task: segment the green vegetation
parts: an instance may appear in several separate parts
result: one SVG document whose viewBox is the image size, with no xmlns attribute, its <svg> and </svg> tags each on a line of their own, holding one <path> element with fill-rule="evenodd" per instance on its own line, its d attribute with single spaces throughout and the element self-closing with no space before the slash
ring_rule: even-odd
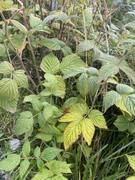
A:
<svg viewBox="0 0 135 180">
<path fill-rule="evenodd" d="M 9 179 L 14 180 L 121 180 L 125 179 L 130 180 L 135 180 L 135 73 L 135 0 L 90 0 L 45 0 L 34 1 L 24 0 L 0 0 L 0 94 L 0 179 L 3 179 L 2 175 L 3 171 Z"/>
</svg>

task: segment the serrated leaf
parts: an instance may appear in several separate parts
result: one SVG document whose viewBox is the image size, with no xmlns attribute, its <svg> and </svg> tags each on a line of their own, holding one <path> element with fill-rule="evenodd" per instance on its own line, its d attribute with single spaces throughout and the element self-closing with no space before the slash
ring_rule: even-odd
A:
<svg viewBox="0 0 135 180">
<path fill-rule="evenodd" d="M 127 109 L 125 105 L 125 101 L 127 97 L 128 96 L 123 95 L 122 94 L 121 99 L 118 100 L 115 104 L 121 111 L 125 112 L 130 115 L 132 114 L 127 110 Z"/>
<path fill-rule="evenodd" d="M 53 174 L 50 170 L 44 169 L 42 171 L 37 173 L 32 179 L 33 180 L 45 180 L 50 179 L 48 178 L 53 176 Z"/>
<path fill-rule="evenodd" d="M 126 155 L 127 158 L 131 168 L 135 171 L 135 156 L 133 155 Z"/>
<path fill-rule="evenodd" d="M 128 121 L 127 117 L 120 115 L 122 116 L 118 116 L 114 123 L 115 126 L 117 127 L 119 131 L 123 131 L 127 130 L 129 125 L 129 121 Z"/>
<path fill-rule="evenodd" d="M 16 70 L 15 72 L 14 70 L 13 77 L 13 78 L 16 82 L 18 86 L 19 87 L 28 88 L 28 79 L 26 75 L 25 76 L 25 71 L 23 70 Z"/>
<path fill-rule="evenodd" d="M 88 107 L 86 103 L 84 102 L 80 102 L 76 103 L 69 107 L 68 111 L 71 112 L 75 112 L 80 114 L 81 115 L 85 115 L 87 113 L 88 109 Z"/>
<path fill-rule="evenodd" d="M 0 170 L 5 171 L 9 171 L 13 170 L 19 165 L 20 161 L 20 155 L 16 154 L 11 154 L 7 156 L 8 157 L 0 161 Z"/>
<path fill-rule="evenodd" d="M 110 77 L 118 73 L 119 71 L 119 67 L 112 63 L 113 64 L 110 63 L 108 63 L 103 66 L 101 68 L 99 72 L 99 82 L 103 81 L 104 80 L 105 81 Z M 111 72 L 110 70 L 111 68 Z"/>
<path fill-rule="evenodd" d="M 10 20 L 10 21 L 15 27 L 21 31 L 21 32 L 26 33 L 28 32 L 26 27 L 18 21 L 13 19 Z"/>
<path fill-rule="evenodd" d="M 89 115 L 89 118 L 95 126 L 100 128 L 107 129 L 107 125 L 104 117 L 102 113 L 103 112 L 101 112 L 98 110 L 93 110 L 89 113 L 88 117 Z"/>
<path fill-rule="evenodd" d="M 49 147 L 45 149 L 44 149 L 41 154 L 41 159 L 45 160 L 46 161 L 50 161 L 54 159 L 59 155 L 62 150 L 58 148 L 53 147 Z"/>
<path fill-rule="evenodd" d="M 85 73 L 81 74 L 81 75 L 78 80 L 77 83 L 77 88 L 80 94 L 84 97 L 86 97 L 88 95 L 89 91 L 89 82 L 88 75 Z"/>
<path fill-rule="evenodd" d="M 95 128 L 92 121 L 90 119 L 86 118 L 87 119 L 83 119 L 83 121 L 81 123 L 81 128 L 82 134 L 85 140 L 88 144 L 89 145 L 90 145 L 93 138 L 95 132 Z"/>
<path fill-rule="evenodd" d="M 42 70 L 46 73 L 55 74 L 59 71 L 60 63 L 58 59 L 55 55 L 51 53 L 51 54 L 48 55 L 43 58 L 40 66 Z"/>
<path fill-rule="evenodd" d="M 0 80 L 0 107 L 1 107 L 6 110 L 13 113 L 16 111 L 17 103 L 19 94 L 18 89 L 17 83 L 12 79 L 6 78 L 2 78 L 4 79 Z"/>
<path fill-rule="evenodd" d="M 82 115 L 76 112 L 69 112 L 71 113 L 67 113 L 60 118 L 59 122 L 66 122 L 79 121 L 83 118 Z"/>
<path fill-rule="evenodd" d="M 85 52 L 90 50 L 94 48 L 94 41 L 92 40 L 85 40 L 81 42 L 80 42 L 77 48 L 78 51 L 81 52 Z"/>
<path fill-rule="evenodd" d="M 41 41 L 41 45 L 42 45 L 46 47 L 51 50 L 56 50 L 54 51 L 59 50 L 61 49 L 61 44 L 59 43 L 63 41 L 59 41 L 58 39 L 54 38 L 46 38 Z M 65 45 L 64 43 L 63 47 Z"/>
<path fill-rule="evenodd" d="M 130 94 L 134 92 L 134 89 L 131 87 L 125 84 L 119 84 L 116 86 L 116 90 L 121 94 Z"/>
<path fill-rule="evenodd" d="M 130 94 L 132 95 L 128 95 L 124 102 L 124 104 L 128 111 L 133 115 L 135 115 L 135 94 Z"/>
<path fill-rule="evenodd" d="M 70 164 L 65 163 L 67 162 L 53 160 L 47 163 L 46 164 L 46 165 L 49 169 L 50 170 L 55 174 L 56 174 L 65 173 L 63 174 L 71 173 L 70 166 Z"/>
<path fill-rule="evenodd" d="M 80 121 L 74 121 L 70 123 L 66 128 L 64 132 L 64 145 L 65 149 L 68 149 L 78 138 L 81 133 L 81 125 Z"/>
<path fill-rule="evenodd" d="M 11 74 L 14 70 L 14 69 L 11 63 L 10 63 L 6 61 L 5 61 L 1 63 L 0 64 L 0 73 L 6 75 Z"/>
<path fill-rule="evenodd" d="M 33 127 L 33 122 L 34 124 L 33 120 L 33 116 L 31 112 L 29 111 L 25 111 L 21 113 L 20 114 L 20 115 L 16 122 L 15 127 L 15 134 L 17 135 L 21 135 L 30 131 Z"/>
<path fill-rule="evenodd" d="M 34 110 L 37 111 L 41 111 L 42 107 L 43 107 L 42 103 L 39 99 L 39 96 L 37 95 L 31 94 L 33 95 L 25 96 L 25 97 L 23 102 L 26 103 L 26 102 L 30 102 L 31 103 Z"/>
<path fill-rule="evenodd" d="M 34 15 L 35 14 L 30 14 L 30 24 L 31 28 L 36 29 L 34 30 L 39 30 L 43 29 L 42 20 Z"/>
<path fill-rule="evenodd" d="M 23 178 L 27 171 L 30 165 L 30 164 L 29 160 L 25 159 L 27 160 L 23 160 L 20 165 L 19 173 L 21 180 Z"/>
<path fill-rule="evenodd" d="M 89 85 L 89 94 L 93 96 L 95 95 L 98 90 L 100 86 L 100 83 L 98 83 L 98 77 L 96 76 L 93 76 L 89 77 L 89 83 L 88 81 Z"/>
<path fill-rule="evenodd" d="M 53 180 L 69 180 L 66 178 L 61 174 L 55 176 L 54 175 Z M 52 178 L 48 179 L 48 180 L 52 180 L 50 179 Z"/>
<path fill-rule="evenodd" d="M 31 148 L 29 140 L 26 140 L 23 145 L 22 150 L 23 155 L 24 157 L 28 157 L 30 153 Z"/>
<path fill-rule="evenodd" d="M 34 150 L 34 153 L 33 153 L 36 158 L 39 158 L 41 153 L 40 149 L 41 148 L 37 146 Z"/>
<path fill-rule="evenodd" d="M 62 72 L 63 73 L 65 78 L 69 78 L 70 77 L 75 76 L 80 73 L 83 72 L 86 65 L 85 64 L 81 59 L 80 57 L 75 54 L 70 54 L 72 55 L 69 55 L 63 58 L 62 62 L 61 63 L 60 68 Z"/>
<path fill-rule="evenodd" d="M 108 91 L 103 98 L 103 105 L 105 109 L 105 111 L 113 105 L 117 103 L 121 98 L 120 94 L 115 91 L 111 90 L 113 91 Z"/>
<path fill-rule="evenodd" d="M 58 75 L 55 76 L 51 74 L 46 74 L 45 77 L 46 80 L 43 85 L 45 86 L 47 91 L 51 93 L 52 95 L 57 96 L 63 98 L 64 98 L 65 94 L 65 83 L 63 77 Z"/>
</svg>

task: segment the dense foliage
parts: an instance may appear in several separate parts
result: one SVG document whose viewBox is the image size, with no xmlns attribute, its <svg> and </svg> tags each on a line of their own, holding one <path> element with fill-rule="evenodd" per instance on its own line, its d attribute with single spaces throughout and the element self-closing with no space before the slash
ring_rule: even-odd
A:
<svg viewBox="0 0 135 180">
<path fill-rule="evenodd" d="M 135 180 L 135 104 L 135 34 L 135 2 L 132 0 L 125 1 L 119 0 L 72 0 L 37 0 L 33 1 L 25 0 L 0 0 L 0 7 L 0 103 L 0 124 L 1 128 L 0 135 L 0 166 L 1 178 L 16 180 L 23 180 L 27 179 L 38 180 L 118 180 L 122 179 Z"/>
</svg>

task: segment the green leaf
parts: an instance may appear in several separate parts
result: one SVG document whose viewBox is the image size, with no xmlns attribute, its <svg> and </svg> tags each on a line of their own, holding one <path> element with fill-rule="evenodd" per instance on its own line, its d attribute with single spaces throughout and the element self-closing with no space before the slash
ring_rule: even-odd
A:
<svg viewBox="0 0 135 180">
<path fill-rule="evenodd" d="M 36 135 L 36 139 L 39 139 L 46 142 L 51 141 L 53 136 L 51 134 L 47 133 L 39 133 Z"/>
<path fill-rule="evenodd" d="M 113 105 L 117 103 L 121 98 L 120 94 L 115 91 L 111 90 L 113 91 L 108 91 L 103 98 L 103 105 L 105 109 L 105 111 Z"/>
<path fill-rule="evenodd" d="M 79 121 L 83 118 L 82 115 L 76 112 L 69 112 L 71 113 L 67 113 L 60 118 L 59 122 L 66 122 Z"/>
<path fill-rule="evenodd" d="M 0 170 L 5 171 L 12 171 L 13 170 L 19 165 L 20 161 L 20 155 L 15 154 L 11 154 L 7 156 L 8 157 L 0 161 Z"/>
<path fill-rule="evenodd" d="M 45 180 L 50 179 L 48 178 L 53 176 L 53 174 L 50 170 L 44 169 L 42 171 L 37 173 L 32 179 L 33 180 Z"/>
<path fill-rule="evenodd" d="M 110 77 L 118 73 L 119 71 L 119 67 L 112 63 L 108 63 L 103 66 L 101 68 L 99 72 L 99 82 L 100 82 L 104 80 L 105 81 Z"/>
<path fill-rule="evenodd" d="M 25 175 L 30 165 L 30 164 L 29 160 L 25 159 L 27 160 L 23 160 L 20 165 L 19 174 L 21 179 L 23 179 L 23 178 Z"/>
<path fill-rule="evenodd" d="M 89 118 L 95 126 L 100 128 L 107 129 L 107 125 L 104 117 L 102 113 L 103 112 L 101 112 L 98 110 L 93 110 L 89 113 L 88 117 L 89 115 Z"/>
<path fill-rule="evenodd" d="M 0 44 L 0 57 L 5 57 L 3 58 L 7 57 L 7 52 L 6 47 L 2 44 Z"/>
<path fill-rule="evenodd" d="M 26 140 L 23 145 L 22 150 L 23 155 L 24 157 L 28 157 L 30 153 L 30 151 L 31 149 L 29 140 Z"/>
<path fill-rule="evenodd" d="M 66 178 L 61 174 L 54 176 L 53 179 L 54 180 L 69 180 Z M 47 180 L 52 180 L 51 178 Z"/>
<path fill-rule="evenodd" d="M 26 33 L 28 32 L 26 27 L 18 21 L 11 19 L 10 21 L 15 27 L 21 31 L 21 32 Z"/>
<path fill-rule="evenodd" d="M 78 138 L 81 133 L 81 125 L 80 121 L 74 121 L 70 123 L 66 128 L 64 132 L 64 145 L 65 149 L 68 149 Z"/>
<path fill-rule="evenodd" d="M 5 61 L 1 63 L 0 64 L 0 73 L 6 75 L 11 74 L 14 70 L 14 69 L 11 63 L 10 63 L 6 61 Z"/>
<path fill-rule="evenodd" d="M 63 58 L 62 62 L 61 63 L 60 68 L 62 72 L 63 73 L 65 78 L 69 78 L 70 77 L 75 76 L 80 73 L 83 72 L 86 65 L 85 64 L 81 59 L 80 57 L 75 54 L 70 54 L 72 55 L 69 55 Z"/>
<path fill-rule="evenodd" d="M 67 162 L 53 160 L 47 163 L 46 164 L 46 165 L 49 169 L 50 170 L 54 173 L 52 174 L 58 174 L 62 173 L 66 174 L 67 173 L 71 173 L 70 166 L 70 164 L 65 163 Z"/>
<path fill-rule="evenodd" d="M 129 122 L 127 118 L 127 117 L 120 115 L 122 116 L 118 116 L 115 122 L 114 121 L 114 125 L 118 128 L 119 131 L 126 131 L 127 130 L 129 126 Z"/>
<path fill-rule="evenodd" d="M 56 50 L 54 51 L 59 50 L 61 49 L 61 44 L 59 43 L 63 42 L 58 40 L 59 39 L 53 38 L 48 39 L 50 38 L 43 38 L 45 39 L 41 40 L 41 45 L 43 45 L 49 49 L 52 50 Z M 62 45 L 65 46 L 65 45 L 66 44 Z"/>
<path fill-rule="evenodd" d="M 132 80 L 134 83 L 135 85 L 135 71 L 130 68 L 127 62 L 123 60 L 120 64 L 119 66 L 120 70 L 124 72 L 130 80 Z"/>
<path fill-rule="evenodd" d="M 2 78 L 4 79 L 0 80 L 0 99 L 1 97 L 4 98 L 8 98 L 12 100 L 19 98 L 18 97 L 18 87 L 16 81 L 12 79 L 6 78 Z"/>
<path fill-rule="evenodd" d="M 20 113 L 20 115 L 16 122 L 15 127 L 15 134 L 17 135 L 21 135 L 30 131 L 33 127 L 33 122 L 34 124 L 33 120 L 33 116 L 31 112 L 30 111 L 27 111 Z"/>
<path fill-rule="evenodd" d="M 13 113 L 16 111 L 17 103 L 19 94 L 18 89 L 18 87 L 16 81 L 12 79 L 6 78 L 2 78 L 4 79 L 0 80 L 0 107 L 1 107 L 6 110 Z"/>
<path fill-rule="evenodd" d="M 13 77 L 13 78 L 16 82 L 18 86 L 19 87 L 28 88 L 28 79 L 26 75 L 25 76 L 25 71 L 23 70 L 16 70 L 15 72 L 14 70 Z"/>
<path fill-rule="evenodd" d="M 135 115 L 135 94 L 130 94 L 132 95 L 127 96 L 127 98 L 126 98 L 124 103 L 128 111 L 133 115 Z"/>
<path fill-rule="evenodd" d="M 46 161 L 50 161 L 54 159 L 59 155 L 62 150 L 58 148 L 53 147 L 49 147 L 45 149 L 44 149 L 42 153 L 41 154 L 41 159 L 45 160 Z"/>
<path fill-rule="evenodd" d="M 44 116 L 45 121 L 50 121 L 48 120 L 54 119 L 60 116 L 61 116 L 61 114 L 58 108 L 57 107 L 46 102 L 44 105 L 43 114 L 43 118 Z"/>
<path fill-rule="evenodd" d="M 89 82 L 88 75 L 85 73 L 81 74 L 81 75 L 78 80 L 77 83 L 77 88 L 80 94 L 84 97 L 86 97 L 88 95 L 89 91 Z"/>
<path fill-rule="evenodd" d="M 49 94 L 55 95 L 53 96 L 57 96 L 63 98 L 64 98 L 65 94 L 65 83 L 63 77 L 58 75 L 55 76 L 51 74 L 46 74 L 45 77 L 46 80 L 43 85 L 45 86 L 47 91 L 51 93 Z"/>
<path fill-rule="evenodd" d="M 133 155 L 126 155 L 127 158 L 131 168 L 135 171 L 135 156 Z"/>
<path fill-rule="evenodd" d="M 39 96 L 37 95 L 31 94 L 33 95 L 25 96 L 25 97 L 23 102 L 26 103 L 26 102 L 30 102 L 31 103 L 34 110 L 38 112 L 39 110 L 40 112 L 43 106 L 42 103 L 39 99 Z"/>
<path fill-rule="evenodd" d="M 90 145 L 93 138 L 95 132 L 95 128 L 91 120 L 86 118 L 87 119 L 83 119 L 81 126 L 81 128 L 82 134 L 85 140 L 88 144 L 89 145 Z"/>
<path fill-rule="evenodd" d="M 125 84 L 119 84 L 116 86 L 116 90 L 121 94 L 130 94 L 134 92 L 134 89 L 131 87 Z"/>
<path fill-rule="evenodd" d="M 48 55 L 43 58 L 40 66 L 42 70 L 46 73 L 55 74 L 58 72 L 59 72 L 60 64 L 59 60 L 58 59 L 55 55 L 51 53 L 51 54 Z"/>
<path fill-rule="evenodd" d="M 88 51 L 94 48 L 94 41 L 92 40 L 85 40 L 81 42 L 80 42 L 77 48 L 77 49 L 79 52 L 83 52 Z"/>
<path fill-rule="evenodd" d="M 30 24 L 31 28 L 36 29 L 34 30 L 39 30 L 43 29 L 43 27 L 42 20 L 34 15 L 35 14 L 30 14 Z"/>
<path fill-rule="evenodd" d="M 24 48 L 25 48 L 26 44 L 26 35 L 23 33 L 19 33 L 17 34 L 13 34 L 13 35 L 9 37 L 11 42 L 15 49 L 16 50 L 20 51 L 21 53 Z M 13 47 L 12 50 L 14 50 Z"/>
<path fill-rule="evenodd" d="M 37 146 L 34 150 L 34 156 L 37 158 L 39 158 L 41 153 L 40 149 L 41 148 Z"/>
<path fill-rule="evenodd" d="M 96 76 L 93 76 L 89 77 L 89 81 L 88 79 L 89 83 L 88 81 L 89 85 L 89 91 L 90 95 L 94 96 L 98 90 L 100 86 L 100 83 L 98 83 L 98 77 Z"/>
</svg>

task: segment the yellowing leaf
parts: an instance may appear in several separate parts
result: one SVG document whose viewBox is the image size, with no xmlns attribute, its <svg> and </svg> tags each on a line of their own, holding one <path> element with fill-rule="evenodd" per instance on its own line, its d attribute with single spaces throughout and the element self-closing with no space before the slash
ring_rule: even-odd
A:
<svg viewBox="0 0 135 180">
<path fill-rule="evenodd" d="M 82 115 L 86 114 L 88 110 L 88 107 L 86 103 L 83 103 L 79 102 L 77 103 L 72 105 L 69 109 L 70 112 L 76 112 Z"/>
<path fill-rule="evenodd" d="M 103 112 L 101 112 L 98 110 L 93 110 L 89 113 L 89 117 L 91 121 L 92 121 L 94 125 L 100 128 L 108 129 L 107 128 L 107 127 L 105 119 L 102 113 Z"/>
<path fill-rule="evenodd" d="M 120 98 L 122 99 L 119 99 L 115 105 L 119 108 L 120 108 L 120 110 L 129 114 L 130 116 L 131 114 L 127 109 L 124 103 L 124 97 Z"/>
<path fill-rule="evenodd" d="M 132 177 L 129 177 L 125 180 L 135 180 L 135 176 L 130 176 Z"/>
<path fill-rule="evenodd" d="M 63 116 L 61 117 L 59 121 L 62 122 L 66 122 L 79 121 L 83 118 L 79 113 L 75 112 L 70 112 L 72 113 L 67 113 Z"/>
<path fill-rule="evenodd" d="M 135 171 L 135 155 L 126 155 L 127 158 L 131 168 Z"/>
<path fill-rule="evenodd" d="M 80 121 L 74 121 L 70 123 L 66 128 L 64 134 L 64 145 L 65 149 L 68 149 L 78 138 L 78 137 L 81 133 L 81 125 Z"/>
<path fill-rule="evenodd" d="M 81 124 L 82 128 L 81 126 L 82 130 L 82 134 L 85 140 L 88 144 L 89 145 L 90 145 L 95 132 L 95 128 L 91 120 L 89 119 L 84 119 Z"/>
</svg>

